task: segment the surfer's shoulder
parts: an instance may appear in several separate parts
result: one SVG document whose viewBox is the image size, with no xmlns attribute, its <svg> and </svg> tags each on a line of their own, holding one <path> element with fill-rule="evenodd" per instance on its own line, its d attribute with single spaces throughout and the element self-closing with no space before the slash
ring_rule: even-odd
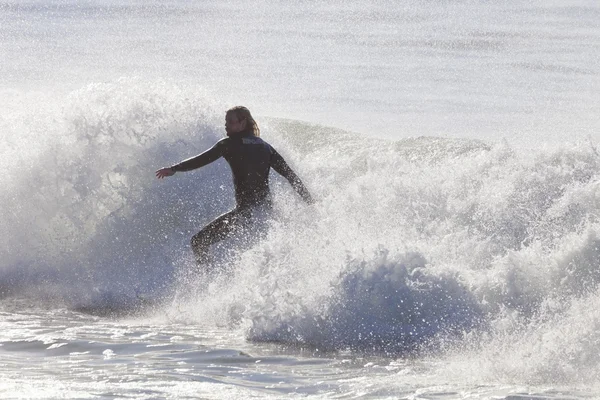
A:
<svg viewBox="0 0 600 400">
<path fill-rule="evenodd" d="M 226 137 L 221 139 L 216 142 L 215 147 L 225 148 L 229 144 L 230 140 L 230 138 Z"/>
</svg>

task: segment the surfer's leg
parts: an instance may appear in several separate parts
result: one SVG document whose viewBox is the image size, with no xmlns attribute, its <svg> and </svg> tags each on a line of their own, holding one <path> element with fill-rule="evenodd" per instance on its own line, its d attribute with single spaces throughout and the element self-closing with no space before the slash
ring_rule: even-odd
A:
<svg viewBox="0 0 600 400">
<path fill-rule="evenodd" d="M 191 244 L 197 263 L 201 265 L 206 263 L 210 246 L 224 239 L 232 232 L 236 229 L 240 218 L 240 212 L 236 209 L 231 211 L 220 216 L 203 228 L 202 230 L 192 237 Z"/>
</svg>

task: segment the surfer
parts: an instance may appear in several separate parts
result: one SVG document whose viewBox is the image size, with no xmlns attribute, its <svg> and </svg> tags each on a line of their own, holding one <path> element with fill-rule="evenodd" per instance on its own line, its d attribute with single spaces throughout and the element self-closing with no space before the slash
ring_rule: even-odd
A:
<svg viewBox="0 0 600 400">
<path fill-rule="evenodd" d="M 156 176 L 160 179 L 171 176 L 178 172 L 190 171 L 204 166 L 222 157 L 227 161 L 232 171 L 235 192 L 236 208 L 220 216 L 206 226 L 191 239 L 191 244 L 197 263 L 200 265 L 206 262 L 210 246 L 224 239 L 251 221 L 253 210 L 257 207 L 272 208 L 271 194 L 269 188 L 269 172 L 271 167 L 290 182 L 295 191 L 309 204 L 313 202 L 312 198 L 307 189 L 302 182 L 278 152 L 270 145 L 260 138 L 260 129 L 247 107 L 238 106 L 230 109 L 226 112 L 225 127 L 227 137 L 219 141 L 212 147 L 199 155 L 185 160 L 177 164 L 156 171 Z"/>
</svg>

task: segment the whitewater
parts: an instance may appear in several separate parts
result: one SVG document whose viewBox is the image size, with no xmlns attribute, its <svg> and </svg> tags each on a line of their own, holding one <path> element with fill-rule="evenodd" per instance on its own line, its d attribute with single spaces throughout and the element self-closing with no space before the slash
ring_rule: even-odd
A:
<svg viewBox="0 0 600 400">
<path fill-rule="evenodd" d="M 244 398 L 559 399 L 600 398 L 600 117 L 600 6 L 594 1 L 329 2 L 203 2 L 39 1 L 0 2 L 0 293 L 0 397 L 4 399 L 109 398 Z M 276 210 L 251 232 L 235 236 L 214 247 L 211 274 L 195 270 L 189 240 L 203 225 L 235 206 L 230 171 L 224 159 L 197 170 L 157 181 L 154 171 L 202 152 L 224 136 L 225 109 L 241 104 L 251 109 L 261 129 L 261 136 L 278 150 L 300 176 L 317 201 L 307 206 L 275 172 L 270 176 Z"/>
</svg>

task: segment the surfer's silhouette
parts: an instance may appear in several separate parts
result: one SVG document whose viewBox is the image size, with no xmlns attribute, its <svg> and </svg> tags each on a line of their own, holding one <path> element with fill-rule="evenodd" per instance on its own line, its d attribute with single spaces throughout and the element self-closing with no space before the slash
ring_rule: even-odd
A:
<svg viewBox="0 0 600 400">
<path fill-rule="evenodd" d="M 260 133 L 259 127 L 248 109 L 242 106 L 238 106 L 227 110 L 225 127 L 228 137 L 219 141 L 212 147 L 199 155 L 185 160 L 170 167 L 163 168 L 156 171 L 156 176 L 160 179 L 173 175 L 177 172 L 189 171 L 206 165 L 222 157 L 227 161 L 232 171 L 235 190 L 236 208 L 220 216 L 206 226 L 198 233 L 192 237 L 191 243 L 197 263 L 201 265 L 206 263 L 210 246 L 227 237 L 252 221 L 252 214 L 257 207 L 271 209 L 272 201 L 269 186 L 269 172 L 271 167 L 277 172 L 288 180 L 299 195 L 308 203 L 314 202 L 308 190 L 282 157 L 273 147 L 259 137 Z"/>
</svg>

